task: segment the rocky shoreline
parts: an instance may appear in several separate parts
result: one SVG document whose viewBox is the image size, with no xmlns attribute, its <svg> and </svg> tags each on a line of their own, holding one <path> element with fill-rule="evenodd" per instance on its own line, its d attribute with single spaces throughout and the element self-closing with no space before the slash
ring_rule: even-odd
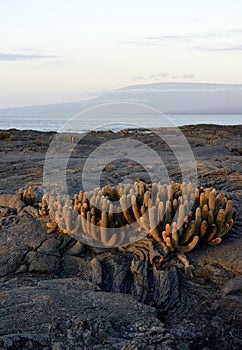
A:
<svg viewBox="0 0 242 350">
<path fill-rule="evenodd" d="M 214 246 L 200 246 L 186 255 L 194 267 L 194 278 L 189 277 L 173 255 L 164 267 L 164 271 L 170 275 L 169 279 L 177 288 L 170 289 L 174 293 L 165 297 L 167 308 L 160 308 L 158 304 L 148 300 L 142 303 L 128 288 L 129 281 L 121 287 L 111 283 L 115 271 L 122 274 L 123 268 L 132 258 L 132 254 L 125 255 L 114 249 L 97 249 L 78 242 L 67 235 L 55 233 L 48 235 L 46 231 L 46 218 L 39 218 L 31 207 L 26 207 L 15 193 L 21 187 L 32 186 L 36 191 L 39 201 L 44 190 L 42 186 L 43 166 L 46 153 L 54 134 L 34 131 L 20 131 L 16 130 L 0 131 L 0 177 L 0 349 L 177 349 L 224 350 L 241 348 L 242 282 L 242 216 L 242 149 L 241 140 L 242 126 L 195 125 L 181 128 L 192 149 L 196 162 L 199 184 L 205 187 L 212 186 L 232 200 L 237 211 L 237 219 L 231 230 L 224 238 L 221 244 Z M 129 137 L 131 133 L 127 130 L 116 133 L 109 131 L 88 134 L 75 149 L 68 165 L 67 179 L 70 192 L 80 191 L 80 174 L 86 159 L 95 148 L 105 141 Z M 101 182 L 115 184 L 124 178 L 149 181 L 147 173 L 140 164 L 121 159 L 106 166 L 102 173 Z M 173 181 L 180 181 L 181 177 L 180 170 L 169 147 L 156 138 L 155 134 L 137 131 L 132 131 L 132 137 L 148 145 L 160 153 Z M 159 176 L 154 169 L 153 176 L 159 180 Z M 129 279 L 133 278 L 130 272 Z M 101 274 L 96 272 L 101 269 Z"/>
</svg>

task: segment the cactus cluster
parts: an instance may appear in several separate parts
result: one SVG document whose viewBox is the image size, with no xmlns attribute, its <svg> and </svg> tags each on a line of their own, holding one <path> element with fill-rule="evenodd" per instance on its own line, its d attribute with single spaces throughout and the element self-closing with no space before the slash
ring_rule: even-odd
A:
<svg viewBox="0 0 242 350">
<path fill-rule="evenodd" d="M 33 192 L 32 194 L 32 187 L 29 187 L 25 190 L 24 191 L 21 187 L 17 193 L 20 197 L 23 202 L 28 206 L 29 205 L 34 205 L 36 201 L 36 196 Z"/>
<path fill-rule="evenodd" d="M 121 184 L 115 187 L 107 185 L 101 189 L 97 188 L 90 192 L 79 191 L 72 200 L 67 196 L 56 195 L 52 193 L 49 197 L 45 196 L 43 205 L 46 212 L 48 203 L 48 209 L 52 222 L 48 224 L 50 234 L 58 227 L 62 232 L 74 235 L 80 232 L 94 241 L 99 242 L 105 246 L 114 246 L 123 245 L 128 243 L 127 235 L 129 235 L 132 226 L 132 235 L 138 233 L 136 238 L 141 237 L 141 233 L 151 236 L 154 240 L 159 242 L 168 251 L 180 251 L 185 253 L 191 251 L 199 241 L 212 245 L 220 243 L 222 238 L 229 230 L 234 223 L 235 211 L 232 207 L 232 201 L 217 193 L 214 188 L 194 188 L 191 183 L 184 183 L 180 184 L 172 182 L 168 185 L 162 185 L 158 183 L 148 185 L 143 182 L 137 182 L 132 185 L 130 184 L 125 185 Z"/>
</svg>

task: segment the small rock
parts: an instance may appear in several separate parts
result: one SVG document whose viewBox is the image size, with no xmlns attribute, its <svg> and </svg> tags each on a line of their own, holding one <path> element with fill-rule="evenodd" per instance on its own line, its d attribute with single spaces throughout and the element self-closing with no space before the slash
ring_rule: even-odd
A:
<svg viewBox="0 0 242 350">
<path fill-rule="evenodd" d="M 100 261 L 96 258 L 93 258 L 90 262 L 92 269 L 92 275 L 91 279 L 93 283 L 97 285 L 101 285 L 102 281 L 102 269 Z"/>
<path fill-rule="evenodd" d="M 91 264 L 83 259 L 78 257 L 68 255 L 64 255 L 62 262 L 63 269 L 65 274 L 69 276 L 78 275 L 82 277 L 82 278 L 86 280 L 90 280 L 92 271 Z"/>
<path fill-rule="evenodd" d="M 80 259 L 80 258 L 73 256 L 68 255 L 64 255 L 63 257 L 62 264 L 63 270 L 66 275 L 72 275 L 70 276 L 77 275 L 79 271 Z"/>
<path fill-rule="evenodd" d="M 224 284 L 221 290 L 225 295 L 232 294 L 238 292 L 242 292 L 242 276 L 240 275 L 230 280 Z"/>
<path fill-rule="evenodd" d="M 27 262 L 29 265 L 29 272 L 49 273 L 47 274 L 56 273 L 59 267 L 59 259 L 55 256 L 43 254 L 36 252 L 32 251 L 27 254 L 26 258 Z"/>
<path fill-rule="evenodd" d="M 76 256 L 85 252 L 86 250 L 85 246 L 80 242 L 79 241 L 75 243 L 71 248 L 67 250 L 66 254 L 74 256 Z"/>
<path fill-rule="evenodd" d="M 0 194 L 0 206 L 5 206 L 10 208 L 17 209 L 18 214 L 21 210 L 22 210 L 25 205 L 23 201 L 20 199 L 18 195 L 10 194 Z"/>
<path fill-rule="evenodd" d="M 59 245 L 58 241 L 54 238 L 50 238 L 43 242 L 43 243 L 37 250 L 37 252 L 50 255 L 59 256 L 60 256 L 60 254 L 58 246 Z"/>
<path fill-rule="evenodd" d="M 17 274 L 27 272 L 28 268 L 26 264 L 23 264 L 19 266 L 15 272 Z"/>
<path fill-rule="evenodd" d="M 25 251 L 20 249 L 12 250 L 14 249 L 9 248 L 9 246 L 5 244 L 4 243 L 1 247 L 0 252 L 0 277 L 2 276 L 6 276 L 16 271 L 16 270 L 19 266 L 22 260 L 25 253 Z"/>
</svg>

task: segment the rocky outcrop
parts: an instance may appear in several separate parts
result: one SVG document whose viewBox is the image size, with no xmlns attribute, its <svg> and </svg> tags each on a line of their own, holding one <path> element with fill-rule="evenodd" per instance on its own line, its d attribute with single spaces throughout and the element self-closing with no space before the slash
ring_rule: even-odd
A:
<svg viewBox="0 0 242 350">
<path fill-rule="evenodd" d="M 174 337 L 158 318 L 156 310 L 152 307 L 138 303 L 132 296 L 103 292 L 95 285 L 77 278 L 45 279 L 32 276 L 18 277 L 1 284 L 0 345 L 1 349 L 68 349 L 72 350 L 81 349 L 160 349 L 181 349 Z"/>
<path fill-rule="evenodd" d="M 10 131 L 13 136 L 12 141 L 1 140 L 2 163 L 0 168 L 1 176 L 0 190 L 6 194 L 0 194 L 0 349 L 124 349 L 151 349 L 214 350 L 241 349 L 241 321 L 242 307 L 241 292 L 242 252 L 241 232 L 242 227 L 241 208 L 241 157 L 239 153 L 240 127 L 222 127 L 193 126 L 182 128 L 193 148 L 198 168 L 199 183 L 203 186 L 212 186 L 233 202 L 238 215 L 233 227 L 218 246 L 198 246 L 186 255 L 193 266 L 192 277 L 172 251 L 160 267 L 152 264 L 149 259 L 141 259 L 149 243 L 144 240 L 137 251 L 128 250 L 95 248 L 77 241 L 67 235 L 58 232 L 46 233 L 46 218 L 36 216 L 37 209 L 23 204 L 17 195 L 7 194 L 32 183 L 41 181 L 44 152 L 41 148 L 43 143 L 36 139 L 42 139 L 46 150 L 51 134 L 45 133 Z M 106 181 L 113 181 L 115 173 L 120 170 L 126 177 L 129 161 L 124 168 L 122 162 L 105 169 L 103 177 Z M 84 153 L 97 145 L 99 138 L 112 138 L 117 136 L 113 133 L 89 135 L 88 144 L 80 145 Z M 68 180 L 73 191 L 79 188 L 78 178 L 80 169 L 70 169 Z M 136 133 L 138 138 L 152 142 L 159 152 L 162 146 L 148 135 Z M 175 181 L 179 181 L 179 173 L 174 164 L 169 161 L 168 168 Z M 145 178 L 145 173 L 135 164 L 135 171 Z M 170 159 L 169 150 L 164 148 L 164 158 Z M 40 194 L 36 200 L 41 200 L 43 192 L 40 187 L 36 186 Z M 25 145 L 27 151 L 23 152 Z"/>
</svg>

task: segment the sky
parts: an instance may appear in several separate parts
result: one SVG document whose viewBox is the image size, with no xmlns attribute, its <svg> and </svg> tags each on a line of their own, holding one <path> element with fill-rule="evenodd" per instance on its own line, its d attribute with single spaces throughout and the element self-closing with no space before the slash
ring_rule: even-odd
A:
<svg viewBox="0 0 242 350">
<path fill-rule="evenodd" d="M 92 98 L 104 92 L 130 85 L 172 81 L 219 83 L 242 83 L 242 0 L 236 0 L 168 0 L 67 0 L 0 0 L 0 108 L 76 101 Z"/>
</svg>

